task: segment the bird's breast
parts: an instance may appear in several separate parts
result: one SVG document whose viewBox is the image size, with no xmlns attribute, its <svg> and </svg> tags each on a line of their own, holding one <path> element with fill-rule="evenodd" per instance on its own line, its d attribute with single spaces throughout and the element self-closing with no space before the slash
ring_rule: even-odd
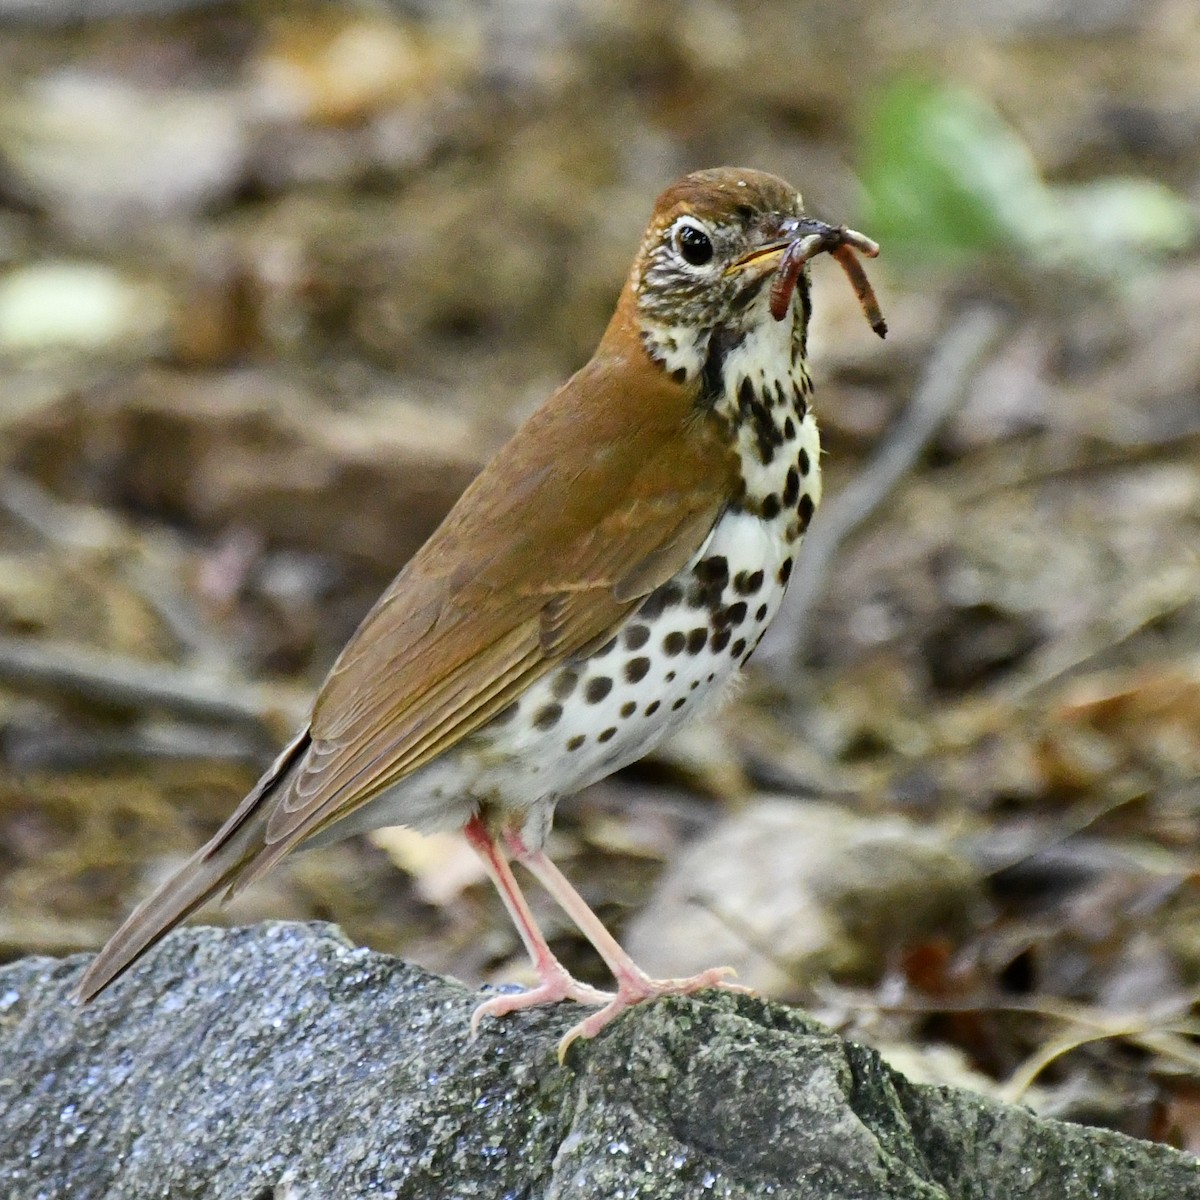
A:
<svg viewBox="0 0 1200 1200">
<path fill-rule="evenodd" d="M 641 757 L 680 724 L 727 691 L 728 684 L 753 653 L 779 607 L 792 571 L 799 535 L 788 531 L 800 523 L 796 507 L 768 518 L 734 505 L 722 514 L 696 555 L 675 577 L 654 590 L 623 623 L 613 638 L 587 655 L 569 659 L 529 689 L 500 721 L 480 731 L 472 740 L 479 768 L 474 789 L 479 801 L 529 814 L 526 835 L 535 839 L 546 830 L 555 801 Z M 815 431 L 808 437 L 798 430 L 790 452 L 793 470 L 801 448 L 811 447 L 809 480 L 815 479 Z"/>
</svg>

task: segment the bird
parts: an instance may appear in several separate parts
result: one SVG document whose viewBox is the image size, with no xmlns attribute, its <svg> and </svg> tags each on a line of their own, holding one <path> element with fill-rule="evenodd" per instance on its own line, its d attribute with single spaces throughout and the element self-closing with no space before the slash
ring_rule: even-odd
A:
<svg viewBox="0 0 1200 1200">
<path fill-rule="evenodd" d="M 801 540 L 821 497 L 820 448 L 807 351 L 811 304 L 809 260 L 826 251 L 842 265 L 876 333 L 887 329 L 855 253 L 875 257 L 879 247 L 863 234 L 809 217 L 796 189 L 762 171 L 724 167 L 689 173 L 660 194 L 608 325 L 592 358 L 517 429 L 369 611 L 334 663 L 315 698 L 309 723 L 287 745 L 213 837 L 133 911 L 89 964 L 74 995 L 89 1002 L 210 897 L 240 893 L 297 847 L 320 845 L 383 826 L 462 831 L 497 889 L 530 957 L 538 984 L 483 1000 L 472 1013 L 472 1036 L 484 1020 L 567 999 L 591 1008 L 560 1042 L 560 1060 L 575 1039 L 593 1037 L 633 1004 L 711 987 L 741 990 L 719 966 L 685 979 L 654 980 L 633 961 L 544 850 L 557 802 L 638 759 L 723 691 L 753 652 L 784 597 Z M 575 979 L 553 954 L 513 871 L 514 861 L 527 869 L 593 945 L 615 980 L 608 992 Z"/>
</svg>

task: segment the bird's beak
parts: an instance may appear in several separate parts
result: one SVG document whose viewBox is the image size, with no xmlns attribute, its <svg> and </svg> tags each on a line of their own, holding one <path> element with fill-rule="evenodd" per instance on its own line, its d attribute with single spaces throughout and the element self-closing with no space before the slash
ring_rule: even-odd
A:
<svg viewBox="0 0 1200 1200">
<path fill-rule="evenodd" d="M 725 275 L 748 275 L 747 283 L 756 283 L 772 273 L 777 277 L 771 287 L 770 310 L 776 320 L 782 320 L 788 311 L 798 278 L 809 260 L 823 252 L 829 252 L 843 267 L 873 329 L 881 337 L 886 336 L 886 327 L 873 292 L 854 252 L 873 258 L 879 254 L 879 246 L 866 236 L 842 226 L 836 226 L 808 217 L 777 218 L 764 231 L 764 243 L 738 258 L 726 268 Z"/>
<path fill-rule="evenodd" d="M 813 233 L 831 230 L 825 223 L 807 218 L 788 217 L 784 218 L 771 218 L 762 229 L 763 243 L 737 259 L 726 268 L 725 276 L 750 272 L 750 279 L 758 279 L 777 270 L 789 248 L 797 239 Z"/>
</svg>

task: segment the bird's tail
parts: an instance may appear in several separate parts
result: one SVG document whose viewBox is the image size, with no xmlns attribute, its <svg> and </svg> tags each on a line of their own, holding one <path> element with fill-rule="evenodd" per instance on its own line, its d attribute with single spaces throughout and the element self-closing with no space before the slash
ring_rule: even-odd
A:
<svg viewBox="0 0 1200 1200">
<path fill-rule="evenodd" d="M 175 926 L 231 882 L 255 851 L 249 845 L 240 854 L 230 842 L 219 852 L 210 856 L 210 845 L 203 847 L 177 872 L 136 908 L 106 943 L 89 966 L 73 994 L 80 1003 L 89 1001 L 121 975 Z M 235 840 L 240 843 L 246 839 L 239 833 Z"/>
<path fill-rule="evenodd" d="M 263 849 L 271 798 L 291 767 L 301 758 L 308 743 L 307 730 L 289 744 L 215 836 L 128 916 L 90 964 L 73 994 L 80 1004 L 92 999 L 130 967 L 174 927 L 214 895 L 233 884 L 244 869 Z"/>
</svg>

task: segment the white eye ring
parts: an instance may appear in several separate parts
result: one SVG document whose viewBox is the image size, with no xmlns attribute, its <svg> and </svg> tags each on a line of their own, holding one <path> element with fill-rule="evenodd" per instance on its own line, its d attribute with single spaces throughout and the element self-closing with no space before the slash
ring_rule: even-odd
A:
<svg viewBox="0 0 1200 1200">
<path fill-rule="evenodd" d="M 715 250 L 711 233 L 703 223 L 691 217 L 682 217 L 673 226 L 671 232 L 671 240 L 674 250 L 687 265 L 694 268 L 702 268 L 711 263 L 715 255 Z"/>
</svg>

